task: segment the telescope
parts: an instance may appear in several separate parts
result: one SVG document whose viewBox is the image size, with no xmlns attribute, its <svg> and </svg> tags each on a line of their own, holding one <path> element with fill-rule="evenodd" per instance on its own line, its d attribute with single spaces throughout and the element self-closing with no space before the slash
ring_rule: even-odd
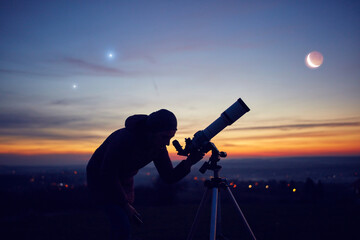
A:
<svg viewBox="0 0 360 240">
<path fill-rule="evenodd" d="M 246 104 L 240 98 L 221 114 L 219 118 L 218 118 L 205 129 L 195 133 L 193 139 L 187 138 L 185 139 L 186 145 L 184 150 L 177 140 L 172 141 L 174 146 L 178 152 L 178 155 L 187 156 L 197 151 L 205 153 L 212 151 L 211 157 L 210 157 L 208 162 L 205 162 L 199 170 L 203 174 L 208 170 L 213 170 L 213 176 L 211 179 L 204 182 L 206 189 L 201 201 L 189 234 L 187 240 L 192 240 L 196 231 L 201 213 L 203 211 L 206 200 L 211 196 L 212 198 L 211 214 L 210 229 L 210 239 L 212 240 L 224 238 L 221 232 L 220 215 L 219 194 L 224 188 L 228 193 L 245 225 L 253 240 L 256 240 L 255 236 L 230 189 L 229 185 L 226 180 L 226 178 L 219 178 L 219 172 L 222 167 L 217 164 L 220 160 L 221 157 L 225 157 L 228 155 L 224 152 L 220 152 L 210 140 L 225 128 L 233 123 L 250 110 Z"/>
<path fill-rule="evenodd" d="M 185 140 L 186 144 L 184 150 L 178 141 L 176 140 L 173 141 L 173 144 L 177 151 L 179 155 L 184 156 L 188 156 L 188 154 L 194 151 L 198 151 L 207 152 L 207 146 L 211 139 L 224 129 L 226 127 L 232 124 L 236 121 L 242 116 L 250 110 L 248 106 L 243 102 L 241 98 L 240 98 L 221 114 L 219 118 L 218 118 L 213 122 L 206 128 L 195 133 L 193 139 L 187 138 Z"/>
</svg>

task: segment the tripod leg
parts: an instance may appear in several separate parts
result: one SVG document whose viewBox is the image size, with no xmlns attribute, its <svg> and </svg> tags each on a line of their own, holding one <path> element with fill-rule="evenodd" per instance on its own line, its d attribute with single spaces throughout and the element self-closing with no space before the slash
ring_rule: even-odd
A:
<svg viewBox="0 0 360 240">
<path fill-rule="evenodd" d="M 221 213 L 222 215 L 221 208 L 221 189 L 219 189 L 218 195 L 218 199 L 217 216 L 217 236 L 221 236 L 222 234 L 222 221 L 221 216 L 222 218 Z"/>
<path fill-rule="evenodd" d="M 203 195 L 202 199 L 199 206 L 194 220 L 189 234 L 187 238 L 187 240 L 192 240 L 193 238 L 193 236 L 197 227 L 200 215 L 203 211 L 206 201 L 208 198 L 210 191 L 209 193 L 209 188 L 207 188 Z"/>
<path fill-rule="evenodd" d="M 221 199 L 221 194 L 222 188 L 219 188 L 218 200 L 217 215 L 217 221 L 216 238 L 218 240 L 230 240 L 223 235 L 222 230 L 222 216 Z"/>
<path fill-rule="evenodd" d="M 211 216 L 210 234 L 210 240 L 216 240 L 216 231 L 217 225 L 218 203 L 218 188 L 213 188 L 212 191 L 212 199 Z"/>
<path fill-rule="evenodd" d="M 250 226 L 247 221 L 237 202 L 231 191 L 229 187 L 227 186 L 226 188 L 232 200 L 238 211 L 238 212 L 240 215 L 247 228 L 247 229 L 254 240 L 256 240 L 256 238 L 250 227 Z"/>
</svg>

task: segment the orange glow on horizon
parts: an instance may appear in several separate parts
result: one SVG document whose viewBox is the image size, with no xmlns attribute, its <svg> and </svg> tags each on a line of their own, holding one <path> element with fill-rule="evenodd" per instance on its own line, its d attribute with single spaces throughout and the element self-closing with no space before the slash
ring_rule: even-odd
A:
<svg viewBox="0 0 360 240">
<path fill-rule="evenodd" d="M 216 136 L 212 140 L 220 151 L 225 151 L 228 155 L 227 159 L 250 157 L 275 157 L 298 156 L 321 156 L 360 155 L 360 125 L 356 125 L 349 127 L 328 127 L 324 126 L 312 128 L 295 128 L 291 129 L 275 128 L 256 130 L 243 130 L 227 131 Z M 62 154 L 71 155 L 91 155 L 105 139 L 108 133 L 98 132 L 99 138 L 81 139 L 71 138 L 67 139 L 21 138 L 14 136 L 0 136 L 0 154 L 33 155 L 58 155 Z M 168 147 L 171 160 L 181 160 L 187 158 L 182 156 L 178 156 L 174 147 L 172 145 Z M 183 132 L 179 131 L 173 139 L 178 139 L 184 147 L 184 143 L 180 140 L 190 136 Z M 205 159 L 209 159 L 211 152 L 205 155 Z M 69 135 L 77 135 L 70 132 L 65 132 Z"/>
<path fill-rule="evenodd" d="M 340 146 L 335 147 L 329 146 L 315 146 L 304 148 L 294 145 L 295 146 L 267 145 L 235 149 L 233 148 L 224 148 L 219 150 L 226 151 L 228 155 L 226 159 L 249 157 L 266 157 L 299 156 L 328 156 L 333 155 L 337 156 L 344 155 L 360 155 L 360 151 L 359 147 L 355 142 L 350 145 Z M 62 145 L 60 147 L 56 144 L 46 144 L 39 145 L 36 144 L 32 145 L 0 145 L 0 154 L 32 155 L 60 154 L 75 155 L 91 155 L 96 150 L 98 146 L 87 146 L 87 147 L 72 145 L 68 146 Z M 171 160 L 181 160 L 187 158 L 183 156 L 178 156 L 176 150 L 171 147 L 168 149 Z M 204 158 L 209 158 L 212 152 L 208 152 Z"/>
</svg>

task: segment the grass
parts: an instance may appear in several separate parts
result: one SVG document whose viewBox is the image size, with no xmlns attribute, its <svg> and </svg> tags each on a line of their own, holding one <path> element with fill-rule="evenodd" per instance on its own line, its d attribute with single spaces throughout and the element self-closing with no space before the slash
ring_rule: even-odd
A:
<svg viewBox="0 0 360 240">
<path fill-rule="evenodd" d="M 284 239 L 288 240 L 313 239 L 356 239 L 358 226 L 360 226 L 360 206 L 356 204 L 332 204 L 324 205 L 292 203 L 281 204 L 277 203 L 248 203 L 240 206 L 257 238 L 261 240 L 274 239 L 279 240 Z M 26 217 L 1 222 L 2 240 L 10 239 L 63 240 L 79 240 L 106 239 L 109 235 L 108 221 L 102 213 L 94 210 L 87 211 L 74 211 L 37 215 L 30 215 Z M 138 206 L 137 208 L 143 215 L 144 224 L 140 227 L 134 226 L 133 233 L 135 239 L 144 240 L 182 240 L 186 238 L 191 227 L 198 205 L 194 204 L 181 205 L 157 206 Z M 231 204 L 225 203 L 222 206 L 222 229 L 225 236 L 230 239 L 251 239 L 235 209 Z M 209 238 L 210 205 L 207 205 L 201 218 L 195 239 L 200 240 Z"/>
</svg>

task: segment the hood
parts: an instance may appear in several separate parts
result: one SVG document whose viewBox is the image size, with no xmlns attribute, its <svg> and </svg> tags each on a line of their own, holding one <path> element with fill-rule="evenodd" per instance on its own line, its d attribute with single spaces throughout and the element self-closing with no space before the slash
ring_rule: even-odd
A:
<svg viewBox="0 0 360 240">
<path fill-rule="evenodd" d="M 149 115 L 141 114 L 137 114 L 139 115 L 134 115 L 127 118 L 125 122 L 125 128 L 130 131 L 133 132 L 140 133 L 144 133 L 146 130 L 146 123 L 148 116 Z"/>
</svg>

